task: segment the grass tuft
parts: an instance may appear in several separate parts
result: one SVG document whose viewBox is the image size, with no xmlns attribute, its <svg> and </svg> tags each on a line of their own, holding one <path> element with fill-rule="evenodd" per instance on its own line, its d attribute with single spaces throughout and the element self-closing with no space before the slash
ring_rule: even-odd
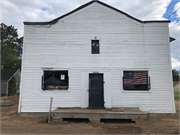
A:
<svg viewBox="0 0 180 135">
<path fill-rule="evenodd" d="M 38 122 L 39 123 L 48 123 L 48 120 L 49 116 L 47 115 L 46 117 L 42 118 L 43 119 Z"/>
<path fill-rule="evenodd" d="M 174 94 L 175 100 L 179 100 L 180 98 L 180 92 L 179 91 L 175 91 Z"/>
</svg>

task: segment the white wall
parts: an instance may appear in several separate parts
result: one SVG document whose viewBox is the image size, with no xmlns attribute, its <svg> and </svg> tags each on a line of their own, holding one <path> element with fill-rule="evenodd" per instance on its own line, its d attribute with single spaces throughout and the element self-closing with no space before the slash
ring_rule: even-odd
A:
<svg viewBox="0 0 180 135">
<path fill-rule="evenodd" d="M 88 73 L 92 73 L 94 70 L 104 74 L 105 84 L 105 106 L 109 108 L 112 107 L 140 107 L 141 110 L 151 112 L 171 113 L 175 112 L 173 98 L 171 75 L 171 70 L 170 59 L 168 25 L 167 23 L 150 23 L 142 24 L 117 12 L 102 6 L 96 3 L 93 4 L 62 19 L 54 25 L 48 26 L 35 26 L 25 25 L 24 40 L 24 46 L 21 84 L 21 94 L 19 112 L 47 112 L 49 108 L 50 97 L 53 97 L 53 109 L 60 107 L 87 107 L 88 103 L 88 94 L 87 90 L 88 86 Z M 136 92 L 123 91 L 122 86 L 122 74 L 125 69 L 140 70 L 148 70 L 151 78 L 151 90 L 144 92 L 134 91 Z M 53 70 L 61 70 L 65 69 L 69 70 L 69 91 L 41 91 L 41 77 L 43 73 L 43 68 L 53 68 Z M 95 55 L 91 53 L 91 41 L 96 37 L 100 42 L 100 54 Z"/>
</svg>

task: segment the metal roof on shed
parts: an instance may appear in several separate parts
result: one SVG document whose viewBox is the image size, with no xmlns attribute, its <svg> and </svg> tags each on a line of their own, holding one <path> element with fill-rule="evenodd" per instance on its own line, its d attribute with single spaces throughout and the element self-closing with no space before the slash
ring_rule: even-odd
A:
<svg viewBox="0 0 180 135">
<path fill-rule="evenodd" d="M 4 81 L 8 80 L 19 70 L 17 69 L 4 69 L 2 70 L 1 71 L 1 80 Z"/>
</svg>

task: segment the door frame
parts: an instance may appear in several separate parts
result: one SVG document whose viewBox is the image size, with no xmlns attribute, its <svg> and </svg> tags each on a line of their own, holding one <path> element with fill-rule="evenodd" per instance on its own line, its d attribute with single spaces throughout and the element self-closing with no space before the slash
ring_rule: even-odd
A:
<svg viewBox="0 0 180 135">
<path fill-rule="evenodd" d="M 105 108 L 104 105 L 105 104 L 104 97 L 104 73 L 89 73 L 88 78 L 89 82 L 88 80 L 89 84 L 88 89 L 89 89 L 88 96 L 89 100 L 88 101 L 88 108 L 92 108 L 91 109 L 93 108 L 96 109 Z M 102 79 L 103 83 L 102 90 L 103 100 L 102 98 L 103 102 L 103 106 L 101 107 L 90 107 L 90 91 L 91 93 L 90 88 L 90 75 L 102 75 Z"/>
</svg>

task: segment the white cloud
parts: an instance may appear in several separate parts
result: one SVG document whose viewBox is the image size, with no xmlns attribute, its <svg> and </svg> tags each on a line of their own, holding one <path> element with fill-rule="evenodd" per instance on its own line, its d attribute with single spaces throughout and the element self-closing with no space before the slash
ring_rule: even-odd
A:
<svg viewBox="0 0 180 135">
<path fill-rule="evenodd" d="M 178 9 L 180 7 L 180 2 L 177 3 L 174 8 L 174 11 L 177 10 L 176 13 L 177 14 L 177 17 L 180 17 L 180 9 Z M 177 9 L 178 9 L 178 10 Z"/>
<path fill-rule="evenodd" d="M 171 51 L 171 55 L 173 58 L 178 60 L 179 62 L 180 60 L 180 24 L 174 25 L 176 22 L 172 22 L 170 25 L 170 36 L 176 39 L 176 40 L 170 43 Z"/>
<path fill-rule="evenodd" d="M 171 1 L 172 0 L 105 0 L 103 1 L 110 5 L 111 5 L 139 19 L 144 20 L 160 20 L 165 18 L 162 18 L 163 15 L 166 11 L 167 7 Z"/>
<path fill-rule="evenodd" d="M 176 60 L 178 59 L 171 58 L 172 64 L 172 69 L 180 69 L 180 61 Z"/>
<path fill-rule="evenodd" d="M 172 68 L 175 68 L 180 69 L 180 63 L 179 65 L 180 61 L 180 22 L 174 21 L 170 23 L 170 36 L 176 39 L 177 40 L 173 41 L 170 45 L 171 49 Z M 178 11 L 177 9 L 180 7 L 180 2 L 178 2 L 174 7 L 173 12 L 176 11 L 177 10 L 177 12 L 176 12 L 177 16 L 175 17 L 179 18 L 180 16 L 180 8 Z"/>
<path fill-rule="evenodd" d="M 172 25 L 175 23 L 173 22 L 171 27 L 170 30 L 170 36 L 176 39 L 175 41 L 171 42 L 170 46 L 171 48 L 171 54 L 172 64 L 172 68 L 180 69 L 180 25 Z"/>
<path fill-rule="evenodd" d="M 8 25 L 12 25 L 18 28 L 19 36 L 23 36 L 23 22 L 26 21 L 49 21 L 54 19 L 64 14 L 69 12 L 78 7 L 90 1 L 91 0 L 33 0 L 29 1 L 21 0 L 3 0 L 1 1 L 2 5 L 2 22 L 3 22 Z M 146 20 L 153 19 L 151 20 L 163 19 L 162 16 L 165 12 L 167 7 L 170 2 L 170 0 L 130 0 L 102 0 L 102 1 L 131 15 L 139 19 Z M 41 10 L 42 8 L 46 8 L 48 10 Z"/>
<path fill-rule="evenodd" d="M 169 24 L 169 28 L 170 28 L 176 24 L 177 22 L 178 21 L 173 21 Z"/>
</svg>

